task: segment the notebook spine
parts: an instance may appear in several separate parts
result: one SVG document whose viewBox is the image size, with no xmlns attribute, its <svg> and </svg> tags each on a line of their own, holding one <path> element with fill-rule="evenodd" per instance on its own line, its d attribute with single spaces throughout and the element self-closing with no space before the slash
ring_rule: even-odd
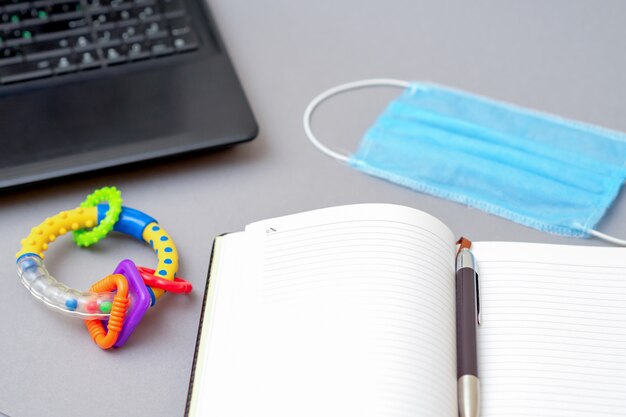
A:
<svg viewBox="0 0 626 417">
<path fill-rule="evenodd" d="M 204 319 L 204 314 L 208 297 L 208 291 L 210 283 L 211 270 L 213 266 L 215 253 L 216 243 L 220 237 L 227 235 L 228 233 L 220 234 L 214 239 L 211 250 L 211 253 L 207 275 L 206 286 L 205 286 L 200 318 L 197 333 L 193 359 L 186 403 L 185 408 L 184 417 L 189 417 L 191 403 L 193 391 L 193 387 L 199 351 L 202 330 Z"/>
</svg>

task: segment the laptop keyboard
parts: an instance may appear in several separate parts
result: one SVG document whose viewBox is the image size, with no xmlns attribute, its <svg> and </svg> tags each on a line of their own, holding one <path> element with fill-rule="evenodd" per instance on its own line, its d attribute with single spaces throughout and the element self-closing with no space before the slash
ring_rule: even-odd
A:
<svg viewBox="0 0 626 417">
<path fill-rule="evenodd" d="M 109 66 L 125 64 L 196 50 L 199 46 L 198 35 L 193 31 L 183 0 L 44 0 L 31 2 L 16 0 L 0 0 L 0 84 L 9 84 L 47 77 L 64 75 L 83 71 L 100 69 Z"/>
</svg>

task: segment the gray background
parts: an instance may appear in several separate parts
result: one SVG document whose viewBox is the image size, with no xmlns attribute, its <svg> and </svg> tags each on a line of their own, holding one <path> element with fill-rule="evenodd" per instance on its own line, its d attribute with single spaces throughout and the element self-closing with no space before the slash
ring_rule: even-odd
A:
<svg viewBox="0 0 626 417">
<path fill-rule="evenodd" d="M 565 0 L 386 1 L 213 0 L 209 2 L 262 130 L 256 141 L 228 150 L 102 174 L 91 174 L 48 185 L 0 194 L 0 268 L 4 280 L 0 294 L 0 411 L 12 417 L 49 416 L 154 416 L 179 416 L 183 414 L 212 238 L 221 232 L 241 230 L 247 223 L 263 218 L 333 205 L 361 202 L 400 203 L 428 211 L 449 225 L 454 232 L 480 240 L 511 240 L 589 245 L 602 242 L 554 237 L 457 204 L 419 194 L 360 173 L 322 155 L 306 141 L 301 125 L 302 110 L 313 96 L 335 84 L 371 77 L 429 80 L 560 115 L 625 131 L 626 67 L 626 3 L 620 0 L 598 2 Z M 17 279 L 13 261 L 21 238 L 46 217 L 75 206 L 94 188 L 113 184 L 122 189 L 126 205 L 143 210 L 158 219 L 173 237 L 182 255 L 180 274 L 196 286 L 192 296 L 166 295 L 149 314 L 123 349 L 103 352 L 94 345 L 80 321 L 55 314 L 34 300 Z M 91 250 L 76 250 L 67 236 L 52 245 L 45 263 L 54 275 L 73 287 L 84 288 L 112 271 L 118 261 L 128 256 L 139 264 L 154 265 L 154 256 L 148 247 L 125 237 L 113 236 Z M 353 151 L 364 131 L 398 90 L 378 88 L 351 93 L 328 102 L 314 116 L 314 129 L 327 144 Z M 623 192 L 600 225 L 600 229 L 626 238 L 626 197 Z"/>
</svg>

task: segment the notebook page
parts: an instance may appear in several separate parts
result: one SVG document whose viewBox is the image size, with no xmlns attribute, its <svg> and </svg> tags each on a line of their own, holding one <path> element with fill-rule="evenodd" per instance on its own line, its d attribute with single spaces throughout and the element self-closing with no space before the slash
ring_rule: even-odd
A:
<svg viewBox="0 0 626 417">
<path fill-rule="evenodd" d="M 232 310 L 238 312 L 230 322 L 230 338 L 216 367 L 207 369 L 205 377 L 212 380 L 206 393 L 206 416 L 270 415 L 277 417 L 308 416 L 457 416 L 454 294 L 454 237 L 439 220 L 415 210 L 389 205 L 358 205 L 332 208 L 255 223 L 246 228 L 247 250 L 242 261 L 245 265 Z"/>
<path fill-rule="evenodd" d="M 479 265 L 481 306 L 481 324 L 479 328 L 479 371 L 482 390 L 482 417 L 622 416 L 626 414 L 626 280 L 626 249 L 515 243 L 476 243 L 474 250 Z"/>
</svg>

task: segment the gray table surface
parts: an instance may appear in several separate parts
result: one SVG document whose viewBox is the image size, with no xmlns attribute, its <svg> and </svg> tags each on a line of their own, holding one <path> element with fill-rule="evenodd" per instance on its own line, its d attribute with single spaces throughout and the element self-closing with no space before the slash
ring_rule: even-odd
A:
<svg viewBox="0 0 626 417">
<path fill-rule="evenodd" d="M 0 412 L 12 417 L 51 416 L 136 416 L 167 417 L 183 415 L 212 240 L 217 233 L 240 230 L 250 221 L 327 206 L 361 202 L 398 203 L 422 209 L 440 218 L 455 232 L 480 240 L 510 240 L 590 245 L 602 242 L 554 237 L 460 205 L 417 193 L 367 176 L 322 155 L 306 141 L 301 125 L 302 110 L 314 95 L 335 84 L 370 77 L 428 80 L 626 132 L 626 71 L 626 3 L 620 0 L 596 2 L 567 0 L 539 1 L 486 0 L 464 1 L 371 1 L 215 0 L 209 2 L 262 130 L 257 140 L 233 149 L 103 174 L 91 174 L 48 185 L 0 194 L 0 269 L 4 278 L 0 298 Z M 92 343 L 81 321 L 55 314 L 38 303 L 18 282 L 13 261 L 21 238 L 45 217 L 75 206 L 94 188 L 114 184 L 122 190 L 127 205 L 144 210 L 158 219 L 174 238 L 182 254 L 180 273 L 196 286 L 192 296 L 165 296 L 147 316 L 123 350 L 103 352 Z M 110 272 L 119 260 L 129 257 L 146 266 L 155 262 L 148 246 L 118 236 L 108 238 L 92 250 L 77 250 L 67 237 L 52 245 L 46 264 L 53 274 L 72 286 L 83 288 Z M 355 149 L 362 134 L 397 90 L 378 87 L 335 98 L 314 115 L 314 129 L 327 144 L 350 151 Z M 601 229 L 626 238 L 626 196 L 623 192 L 600 225 Z"/>
</svg>

